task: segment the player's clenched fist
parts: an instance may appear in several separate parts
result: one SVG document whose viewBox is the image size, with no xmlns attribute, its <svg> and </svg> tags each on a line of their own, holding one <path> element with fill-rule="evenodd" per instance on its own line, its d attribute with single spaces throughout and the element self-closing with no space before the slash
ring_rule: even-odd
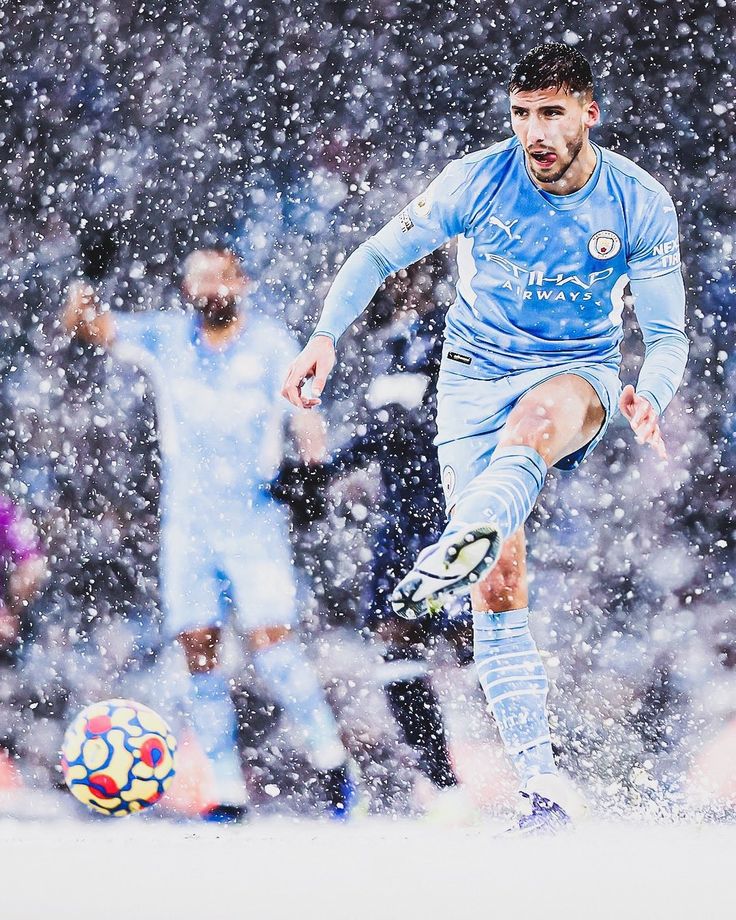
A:
<svg viewBox="0 0 736 920">
<path fill-rule="evenodd" d="M 280 394 L 298 408 L 310 409 L 320 404 L 320 397 L 328 376 L 336 361 L 335 347 L 330 337 L 326 335 L 316 335 L 307 344 L 290 366 Z M 309 380 L 313 381 L 310 396 L 302 395 L 302 387 Z"/>
<path fill-rule="evenodd" d="M 636 393 L 633 386 L 627 384 L 621 395 L 619 404 L 621 412 L 628 421 L 639 442 L 650 444 L 662 459 L 667 459 L 666 449 L 660 432 L 657 412 L 648 400 Z"/>
</svg>

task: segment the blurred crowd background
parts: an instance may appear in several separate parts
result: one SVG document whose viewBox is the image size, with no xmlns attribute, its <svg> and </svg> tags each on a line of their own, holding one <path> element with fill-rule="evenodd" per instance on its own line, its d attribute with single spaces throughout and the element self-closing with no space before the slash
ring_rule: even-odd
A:
<svg viewBox="0 0 736 920">
<path fill-rule="evenodd" d="M 607 800 L 677 801 L 692 788 L 695 767 L 719 776 L 713 741 L 736 713 L 735 539 L 736 305 L 733 276 L 736 202 L 733 14 L 725 1 L 667 4 L 655 0 L 587 5 L 371 0 L 204 0 L 188 5 L 20 2 L 0 8 L 0 511 L 3 601 L 0 605 L 0 746 L 30 785 L 56 784 L 55 755 L 66 719 L 84 703 L 115 693 L 176 708 L 178 658 L 161 640 L 157 562 L 159 463 L 155 393 L 144 369 L 69 338 L 58 324 L 68 285 L 82 269 L 81 239 L 109 230 L 116 268 L 104 281 L 104 296 L 116 310 L 181 309 L 178 291 L 183 259 L 198 246 L 228 245 L 238 253 L 252 282 L 252 306 L 284 319 L 303 342 L 311 331 L 329 282 L 347 254 L 418 192 L 447 160 L 509 135 L 505 82 L 514 59 L 544 39 L 576 44 L 592 61 L 604 120 L 593 139 L 636 160 L 669 188 L 680 216 L 692 348 L 688 375 L 663 424 L 670 462 L 663 466 L 617 420 L 592 458 L 575 475 L 552 475 L 530 525 L 533 627 L 554 683 L 551 701 L 561 762 Z M 376 809 L 410 806 L 413 765 L 378 692 L 382 641 L 366 629 L 376 534 L 390 518 L 377 454 L 335 474 L 317 520 L 295 508 L 293 534 L 305 610 L 304 638 L 320 668 Z M 368 395 L 372 378 L 389 372 L 388 356 L 418 341 L 426 354 L 438 323 L 426 320 L 452 300 L 453 253 L 449 247 L 389 283 L 343 342 L 325 408 L 333 451 L 392 415 Z M 458 770 L 481 796 L 492 799 L 503 774 L 463 643 L 440 637 L 430 651 Z M 254 786 L 292 790 L 280 800 L 298 811 L 309 799 L 306 765 L 279 732 L 278 712 L 252 681 L 242 681 L 242 746 Z M 643 350 L 630 310 L 623 377 L 634 380 Z M 409 407 L 421 425 L 431 425 L 431 391 L 423 404 Z M 417 488 L 430 488 L 430 464 Z"/>
</svg>

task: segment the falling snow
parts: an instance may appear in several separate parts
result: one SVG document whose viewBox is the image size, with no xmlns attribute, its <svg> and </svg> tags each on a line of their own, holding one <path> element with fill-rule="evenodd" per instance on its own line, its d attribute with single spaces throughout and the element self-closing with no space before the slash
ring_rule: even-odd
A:
<svg viewBox="0 0 736 920">
<path fill-rule="evenodd" d="M 506 86 L 510 64 L 541 40 L 564 41 L 590 56 L 604 116 L 594 140 L 639 162 L 668 188 L 679 211 L 692 347 L 686 379 L 662 424 L 670 459 L 664 465 L 616 419 L 601 446 L 574 476 L 552 474 L 529 523 L 532 625 L 552 682 L 553 735 L 560 762 L 606 813 L 702 818 L 733 806 L 733 783 L 724 764 L 736 718 L 735 524 L 736 381 L 734 16 L 727 2 L 604 2 L 597 5 L 375 0 L 271 0 L 267 3 L 211 0 L 196 5 L 60 1 L 0 5 L 0 488 L 35 532 L 49 575 L 0 650 L 0 752 L 16 787 L 62 796 L 56 755 L 67 720 L 91 700 L 120 695 L 157 703 L 185 731 L 186 678 L 181 659 L 164 637 L 159 586 L 160 429 L 154 384 L 147 368 L 67 336 L 59 319 L 68 285 L 83 272 L 95 278 L 102 301 L 119 311 L 181 310 L 182 261 L 192 249 L 225 244 L 237 252 L 252 283 L 252 303 L 307 341 L 334 273 L 353 249 L 419 192 L 448 160 L 510 135 Z M 382 471 L 382 462 L 396 462 L 396 436 L 360 451 L 377 427 L 407 435 L 403 486 L 415 482 L 426 520 L 439 521 L 439 497 L 431 484 L 431 382 L 422 408 L 371 398 L 371 380 L 388 374 L 391 354 L 417 372 L 412 346 L 427 358 L 417 371 L 432 377 L 432 322 L 412 332 L 406 320 L 452 300 L 453 252 L 449 247 L 390 281 L 343 342 L 324 405 L 334 463 L 318 483 L 283 485 L 294 507 L 292 532 L 303 619 L 301 641 L 318 668 L 358 770 L 364 811 L 414 815 L 421 792 L 414 753 L 401 740 L 380 690 L 383 641 L 365 623 L 377 543 L 391 525 L 397 486 Z M 313 772 L 277 704 L 254 676 L 233 636 L 225 654 L 240 719 L 240 745 L 253 803 L 266 815 L 307 815 L 318 798 Z M 467 615 L 460 608 L 429 651 L 458 771 L 487 815 L 507 806 L 511 784 L 468 661 Z M 629 308 L 622 377 L 634 381 L 644 352 Z M 14 798 L 8 812 L 29 813 Z"/>
</svg>

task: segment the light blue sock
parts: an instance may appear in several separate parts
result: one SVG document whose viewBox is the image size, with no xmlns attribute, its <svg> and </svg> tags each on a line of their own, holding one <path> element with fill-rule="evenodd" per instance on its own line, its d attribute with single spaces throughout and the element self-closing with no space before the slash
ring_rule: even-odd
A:
<svg viewBox="0 0 736 920">
<path fill-rule="evenodd" d="M 514 446 L 496 449 L 487 468 L 473 479 L 460 494 L 452 513 L 452 519 L 444 533 L 450 533 L 460 525 L 495 520 L 499 526 L 501 539 L 505 541 L 521 527 L 530 513 L 542 487 L 547 471 L 546 463 L 535 449 L 525 446 Z"/>
<path fill-rule="evenodd" d="M 476 667 L 481 684 L 496 722 L 507 753 L 520 775 L 523 786 L 535 774 L 557 772 L 552 750 L 546 707 L 548 682 L 543 663 L 530 631 L 528 621 L 528 607 L 501 613 L 474 612 L 474 646 Z"/>
<path fill-rule="evenodd" d="M 246 797 L 244 781 L 239 755 L 235 743 L 237 727 L 236 716 L 227 681 L 219 669 L 207 672 L 190 674 L 189 714 L 193 728 L 211 764 L 215 783 L 215 797 L 219 804 L 242 804 Z"/>
<path fill-rule="evenodd" d="M 315 671 L 296 639 L 287 639 L 255 652 L 253 658 L 256 672 L 269 687 L 279 704 L 284 708 L 295 727 L 299 730 L 313 766 L 319 770 L 330 770 L 343 765 L 347 759 L 334 715 L 325 698 L 324 690 L 317 678 Z"/>
</svg>

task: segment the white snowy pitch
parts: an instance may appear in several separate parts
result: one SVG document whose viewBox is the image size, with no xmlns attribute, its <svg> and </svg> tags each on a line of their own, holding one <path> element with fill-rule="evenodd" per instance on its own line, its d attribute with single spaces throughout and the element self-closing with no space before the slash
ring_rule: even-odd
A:
<svg viewBox="0 0 736 920">
<path fill-rule="evenodd" d="M 673 920 L 732 915 L 730 884 L 736 850 L 736 826 L 650 825 L 635 823 L 591 823 L 567 835 L 550 839 L 498 839 L 496 825 L 451 829 L 411 820 L 364 819 L 342 826 L 318 822 L 278 820 L 256 821 L 250 826 L 223 828 L 131 818 L 100 823 L 65 821 L 35 823 L 0 820 L 0 864 L 3 874 L 2 914 L 13 920 L 92 920 L 185 920 L 282 920 L 402 920 L 452 918 L 631 920 Z"/>
</svg>

